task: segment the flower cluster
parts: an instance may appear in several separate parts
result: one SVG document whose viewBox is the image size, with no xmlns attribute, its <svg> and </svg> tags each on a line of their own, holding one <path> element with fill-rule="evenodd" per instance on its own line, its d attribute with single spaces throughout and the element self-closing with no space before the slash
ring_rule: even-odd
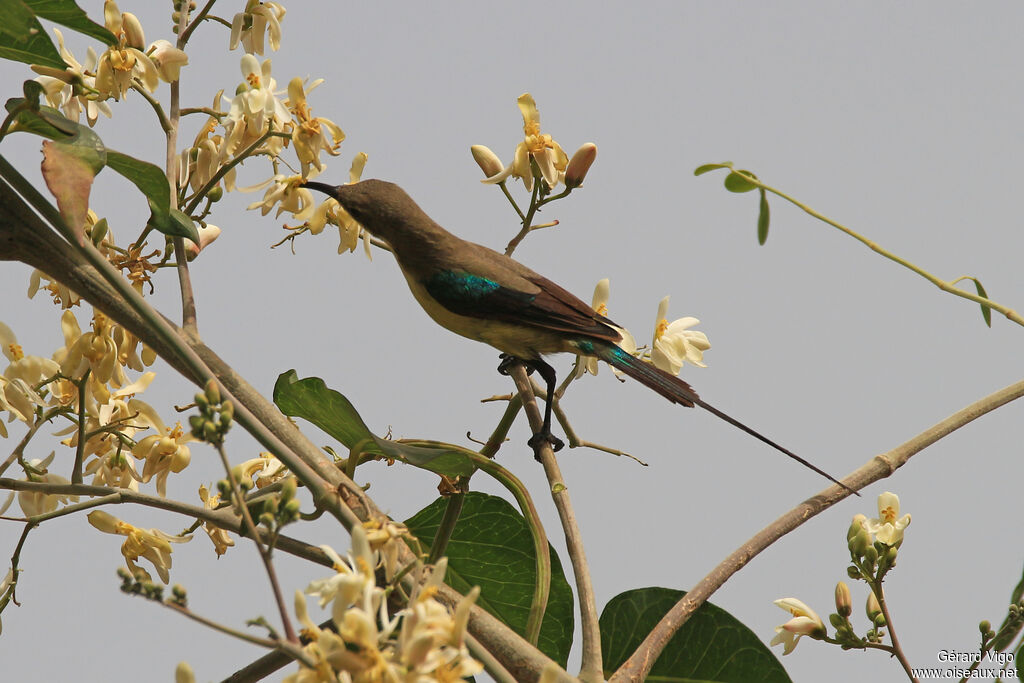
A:
<svg viewBox="0 0 1024 683">
<path fill-rule="evenodd" d="M 852 601 L 849 587 L 842 580 L 836 585 L 835 594 L 836 612 L 829 615 L 829 621 L 836 630 L 834 637 L 829 637 L 824 623 L 812 609 L 796 598 L 786 598 L 774 601 L 776 605 L 790 612 L 794 617 L 776 629 L 776 634 L 770 645 L 783 644 L 783 655 L 793 651 L 802 635 L 841 646 L 845 649 L 871 647 L 881 642 L 884 634 L 881 629 L 888 625 L 883 606 L 882 582 L 887 572 L 894 566 L 898 548 L 902 543 L 904 530 L 910 523 L 910 514 L 900 516 L 900 504 L 898 496 L 890 492 L 885 492 L 878 496 L 878 517 L 871 519 L 862 514 L 855 515 L 847 533 L 847 542 L 851 557 L 851 564 L 847 570 L 848 577 L 866 582 L 870 590 L 866 603 L 865 611 L 871 626 L 863 636 L 857 634 L 851 621 Z"/>
<path fill-rule="evenodd" d="M 352 554 L 344 560 L 328 546 L 320 546 L 334 563 L 335 575 L 311 583 L 305 593 L 318 597 L 321 608 L 329 605 L 335 630 L 319 628 L 309 617 L 306 596 L 297 591 L 294 610 L 311 642 L 303 649 L 316 668 L 304 667 L 284 680 L 288 683 L 310 683 L 324 681 L 350 681 L 354 683 L 377 681 L 453 681 L 479 673 L 484 668 L 469 655 L 464 639 L 470 609 L 480 591 L 476 587 L 460 602 L 453 613 L 435 597 L 445 575 L 446 559 L 438 563 L 427 580 L 411 598 L 407 607 L 389 615 L 384 589 L 376 584 L 375 569 L 382 561 L 386 544 L 398 542 L 393 539 L 386 541 L 380 550 L 374 551 L 366 529 L 357 526 L 352 533 Z M 380 531 L 388 525 L 377 525 L 370 533 L 381 539 Z"/>
<path fill-rule="evenodd" d="M 562 182 L 568 190 L 580 186 L 596 156 L 596 144 L 586 143 L 580 147 L 570 160 L 561 146 L 551 135 L 541 132 L 539 111 L 531 93 L 524 93 L 516 100 L 524 121 L 523 129 L 524 137 L 515 149 L 512 162 L 505 166 L 490 149 L 482 145 L 476 145 L 471 148 L 472 155 L 487 177 L 482 182 L 490 184 L 502 183 L 510 177 L 522 179 L 526 191 L 532 191 L 535 179 L 542 179 L 545 184 L 544 193 L 549 192 Z"/>
</svg>

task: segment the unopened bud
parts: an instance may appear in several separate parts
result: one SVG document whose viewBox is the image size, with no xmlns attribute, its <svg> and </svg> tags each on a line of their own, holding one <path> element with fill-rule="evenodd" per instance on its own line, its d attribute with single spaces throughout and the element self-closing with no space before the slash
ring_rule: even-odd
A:
<svg viewBox="0 0 1024 683">
<path fill-rule="evenodd" d="M 289 476 L 283 480 L 281 491 L 281 500 L 286 503 L 292 500 L 295 495 L 297 487 L 297 482 L 295 476 Z"/>
<path fill-rule="evenodd" d="M 94 245 L 99 245 L 108 232 L 108 223 L 106 218 L 103 218 L 95 223 L 90 230 L 89 235 L 91 240 Z"/>
<path fill-rule="evenodd" d="M 219 404 L 221 401 L 221 397 L 218 384 L 215 379 L 209 379 L 205 385 L 204 389 L 207 400 L 212 404 Z"/>
<path fill-rule="evenodd" d="M 190 239 L 184 239 L 186 256 L 188 261 L 194 260 L 199 254 L 204 249 L 217 239 L 221 233 L 221 229 L 217 226 L 210 224 L 198 227 L 200 241 L 198 245 Z"/>
<path fill-rule="evenodd" d="M 301 506 L 301 502 L 297 499 L 294 498 L 286 502 L 283 507 L 284 517 L 286 521 L 292 521 L 298 518 Z"/>
<path fill-rule="evenodd" d="M 865 609 L 867 617 L 873 622 L 877 622 L 877 618 L 882 615 L 881 607 L 875 594 L 873 591 L 869 593 L 866 603 Z M 883 619 L 883 625 L 884 623 L 884 617 Z"/>
<path fill-rule="evenodd" d="M 835 602 L 837 613 L 843 617 L 849 617 L 852 613 L 852 601 L 849 588 L 845 582 L 841 581 L 837 583 L 835 591 Z"/>
<path fill-rule="evenodd" d="M 487 178 L 497 175 L 504 169 L 504 165 L 494 152 L 484 145 L 472 145 L 471 150 L 472 156 Z"/>
<path fill-rule="evenodd" d="M 847 534 L 849 550 L 854 557 L 863 557 L 871 545 L 871 537 L 865 526 L 858 518 L 864 515 L 858 515 L 852 522 Z"/>
<path fill-rule="evenodd" d="M 565 177 L 564 181 L 567 188 L 575 188 L 581 186 L 589 169 L 596 158 L 597 148 L 594 143 L 585 143 L 576 151 L 570 160 L 566 168 Z"/>
<path fill-rule="evenodd" d="M 221 427 L 225 429 L 230 426 L 233 419 L 233 404 L 229 401 L 225 401 L 222 405 L 219 419 Z"/>
<path fill-rule="evenodd" d="M 140 50 L 144 50 L 146 45 L 144 34 L 141 24 L 136 16 L 129 12 L 122 13 L 122 24 L 126 39 L 128 45 Z"/>
<path fill-rule="evenodd" d="M 982 634 L 987 634 L 991 629 L 991 624 L 988 620 L 984 620 L 979 623 L 979 629 Z"/>
</svg>

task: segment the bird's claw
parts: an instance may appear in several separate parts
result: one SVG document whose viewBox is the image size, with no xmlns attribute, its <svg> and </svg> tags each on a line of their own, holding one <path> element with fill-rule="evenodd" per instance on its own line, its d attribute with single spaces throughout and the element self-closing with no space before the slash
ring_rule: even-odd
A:
<svg viewBox="0 0 1024 683">
<path fill-rule="evenodd" d="M 549 430 L 536 433 L 528 440 L 528 445 L 536 451 L 543 443 L 549 443 L 553 451 L 557 452 L 564 446 L 564 442 L 555 436 Z"/>
<path fill-rule="evenodd" d="M 496 370 L 502 375 L 509 376 L 512 366 L 520 361 L 520 359 L 508 353 L 503 353 L 499 354 L 500 362 Z M 527 364 L 525 365 L 527 376 L 533 373 L 534 369 Z"/>
</svg>

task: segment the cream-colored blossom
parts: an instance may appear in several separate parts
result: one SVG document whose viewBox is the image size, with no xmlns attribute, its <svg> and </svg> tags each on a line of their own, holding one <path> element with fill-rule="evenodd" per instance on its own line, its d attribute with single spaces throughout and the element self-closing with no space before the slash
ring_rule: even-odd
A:
<svg viewBox="0 0 1024 683">
<path fill-rule="evenodd" d="M 244 462 L 236 468 L 240 473 L 240 477 L 252 480 L 257 488 L 261 489 L 274 483 L 290 475 L 288 468 L 270 452 L 261 452 L 258 457 Z"/>
<path fill-rule="evenodd" d="M 88 462 L 84 468 L 84 474 L 93 476 L 91 484 L 95 486 L 107 486 L 138 491 L 138 484 L 141 477 L 136 470 L 133 458 L 129 456 L 130 451 L 126 448 L 122 449 L 110 449 L 107 453 L 99 455 Z"/>
<path fill-rule="evenodd" d="M 156 68 L 160 79 L 169 83 L 179 80 L 181 68 L 189 63 L 188 55 L 183 51 L 177 48 L 168 41 L 163 39 L 159 39 L 151 44 L 146 53 L 150 58 Z"/>
<path fill-rule="evenodd" d="M 49 105 L 56 108 L 60 108 L 66 117 L 77 122 L 84 109 L 88 124 L 94 126 L 100 112 L 110 119 L 112 111 L 108 103 L 95 100 L 95 74 L 99 59 L 92 47 L 88 47 L 85 65 L 78 62 L 65 45 L 60 29 L 54 28 L 61 56 L 67 66 L 63 71 L 49 67 L 38 65 L 32 65 L 32 70 L 43 75 L 36 79 L 44 88 L 44 93 Z"/>
<path fill-rule="evenodd" d="M 262 200 L 251 204 L 247 208 L 251 210 L 259 208 L 262 215 L 266 215 L 276 208 L 276 217 L 285 212 L 291 213 L 295 218 L 304 222 L 309 220 L 313 217 L 316 207 L 312 191 L 302 186 L 305 180 L 301 175 L 286 176 L 282 174 L 278 174 L 268 180 L 253 186 L 238 188 L 243 192 L 249 192 L 267 187 Z"/>
<path fill-rule="evenodd" d="M 271 60 L 266 60 L 261 64 L 251 53 L 242 57 L 240 65 L 244 81 L 239 87 L 223 123 L 227 132 L 227 139 L 221 150 L 226 154 L 235 155 L 255 142 L 272 128 L 276 132 L 286 132 L 292 124 L 290 113 L 275 93 L 276 82 L 271 75 Z M 284 139 L 273 136 L 264 142 L 261 148 L 273 156 L 283 149 Z"/>
<path fill-rule="evenodd" d="M 166 427 L 158 414 L 147 403 L 134 399 L 128 405 L 138 413 L 137 421 L 141 424 L 147 424 L 155 429 L 156 434 L 147 436 L 137 442 L 131 451 L 134 457 L 145 460 L 141 477 L 142 482 L 147 484 L 155 475 L 158 495 L 162 497 L 166 497 L 166 482 L 170 473 L 180 473 L 190 464 L 190 450 L 186 444 L 195 440 L 191 433 L 183 429 L 179 422 L 172 428 Z"/>
<path fill-rule="evenodd" d="M 60 370 L 59 365 L 52 360 L 32 355 L 25 355 L 13 331 L 4 323 L 0 321 L 0 352 L 10 361 L 0 377 L 0 411 L 8 411 L 11 420 L 18 419 L 31 424 L 37 408 L 45 406 L 46 402 L 36 389 L 42 382 L 55 376 Z M 0 421 L 0 435 L 7 437 L 6 429 Z"/>
<path fill-rule="evenodd" d="M 699 323 L 698 319 L 691 317 L 680 318 L 669 323 L 666 317 L 670 298 L 666 296 L 659 304 L 653 341 L 651 357 L 655 366 L 673 375 L 678 374 L 685 361 L 700 367 L 706 367 L 702 360 L 704 351 L 710 349 L 710 343 L 705 333 L 688 329 Z"/>
<path fill-rule="evenodd" d="M 29 517 L 52 512 L 57 509 L 59 505 L 78 501 L 78 495 L 59 494 L 25 490 L 18 492 L 18 502 L 24 514 Z M 33 459 L 27 462 L 34 472 L 28 474 L 25 480 L 36 482 L 67 485 L 71 483 L 68 479 L 57 474 L 48 472 L 47 469 L 55 457 L 55 453 L 51 452 L 45 459 Z"/>
<path fill-rule="evenodd" d="M 370 236 L 354 218 L 333 198 L 329 197 L 315 208 L 305 221 L 304 226 L 313 234 L 319 234 L 328 223 L 339 227 L 340 240 L 338 254 L 354 250 L 358 246 L 360 235 L 363 239 L 364 250 L 368 258 L 372 260 Z M 349 173 L 349 184 L 359 182 L 368 158 L 367 153 L 359 153 L 353 159 Z"/>
<path fill-rule="evenodd" d="M 150 574 L 136 564 L 140 557 L 152 563 L 164 584 L 168 583 L 172 560 L 171 555 L 172 550 L 171 543 L 183 543 L 191 541 L 191 537 L 171 535 L 156 529 L 141 529 L 119 519 L 101 510 L 96 510 L 86 515 L 90 524 L 101 531 L 112 534 L 126 536 L 121 551 L 128 567 L 133 573 L 142 572 L 149 580 Z"/>
<path fill-rule="evenodd" d="M 790 621 L 776 628 L 776 634 L 770 643 L 771 647 L 779 643 L 784 645 L 783 655 L 791 653 L 802 636 L 807 635 L 818 640 L 825 636 L 827 631 L 825 625 L 817 614 L 801 601 L 795 598 L 786 598 L 773 601 L 777 606 L 791 613 L 793 617 Z"/>
<path fill-rule="evenodd" d="M 305 595 L 296 593 L 295 611 L 304 633 L 311 641 L 303 650 L 316 664 L 315 668 L 300 667 L 299 671 L 285 679 L 290 683 L 305 683 L 315 681 L 455 681 L 480 672 L 483 667 L 470 656 L 463 640 L 470 608 L 480 591 L 473 589 L 457 606 L 454 614 L 435 598 L 445 572 L 446 560 L 440 561 L 425 584 L 414 594 L 407 607 L 392 615 L 388 615 L 383 589 L 374 584 L 374 571 L 369 567 L 370 543 L 361 526 L 353 530 L 353 557 L 343 561 L 332 549 L 324 547 L 338 571 L 337 575 L 311 585 L 307 591 L 321 598 L 321 605 L 332 602 L 331 618 L 338 632 L 319 628 L 309 616 Z"/>
<path fill-rule="evenodd" d="M 36 268 L 32 273 L 30 277 L 30 282 L 28 290 L 28 298 L 33 299 L 40 289 L 45 290 L 49 292 L 54 303 L 61 305 L 62 309 L 66 309 L 79 304 L 81 299 L 77 294 L 61 283 Z M 44 280 L 48 281 L 47 284 L 42 284 Z"/>
<path fill-rule="evenodd" d="M 235 545 L 234 541 L 228 534 L 227 530 L 216 526 L 209 522 L 204 522 L 203 527 L 206 532 L 213 543 L 215 547 L 215 551 L 218 557 L 226 553 L 227 548 Z M 219 493 L 210 495 L 208 488 L 203 484 L 199 489 L 199 496 L 207 509 L 213 510 L 218 508 L 221 502 L 221 497 Z"/>
<path fill-rule="evenodd" d="M 402 544 L 402 539 L 409 531 L 404 525 L 385 518 L 381 520 L 372 519 L 363 523 L 364 528 L 370 548 L 373 552 L 378 554 L 385 569 L 385 580 L 390 582 L 394 577 L 398 568 L 398 559 Z"/>
<path fill-rule="evenodd" d="M 323 165 L 319 158 L 321 151 L 333 156 L 340 154 L 339 149 L 341 143 L 346 137 L 341 128 L 331 120 L 321 117 L 313 117 L 306 95 L 323 81 L 317 80 L 306 90 L 302 78 L 296 77 L 289 82 L 287 106 L 294 116 L 294 124 L 292 128 L 292 139 L 297 157 L 302 165 L 302 175 L 307 177 L 311 165 L 319 171 L 323 171 Z"/>
<path fill-rule="evenodd" d="M 563 177 L 569 160 L 563 149 L 550 135 L 541 133 L 539 112 L 531 93 L 524 93 L 517 100 L 524 122 L 524 140 L 517 145 L 512 163 L 498 174 L 484 180 L 485 183 L 497 183 L 511 176 L 522 179 L 527 190 L 532 191 L 534 174 L 531 161 L 536 163 L 541 176 L 550 188 L 554 188 Z"/>
<path fill-rule="evenodd" d="M 592 307 L 599 316 L 608 316 L 608 302 L 610 294 L 610 281 L 607 277 L 596 284 L 592 301 Z M 598 359 L 592 356 L 579 356 L 576 368 L 576 378 L 588 373 L 597 376 L 599 367 Z M 636 354 L 637 348 L 635 340 L 632 334 L 624 328 L 612 325 L 608 320 L 608 324 L 618 331 L 622 338 L 617 344 L 621 348 L 632 355 Z M 621 371 L 612 368 L 617 377 L 622 375 Z"/>
<path fill-rule="evenodd" d="M 869 519 L 865 523 L 867 530 L 874 535 L 876 540 L 886 545 L 897 546 L 902 543 L 905 528 L 911 523 L 911 516 L 907 514 L 900 516 L 900 503 L 899 498 L 895 493 L 885 492 L 878 496 L 878 518 Z"/>
<path fill-rule="evenodd" d="M 105 96 L 113 96 L 115 100 L 120 100 L 136 79 L 149 92 L 155 91 L 159 82 L 159 73 L 151 59 L 142 51 L 145 47 L 145 40 L 141 25 L 135 15 L 127 12 L 121 13 L 114 0 L 106 0 L 104 6 L 105 26 L 114 34 L 118 41 L 116 45 L 110 46 L 100 57 L 95 82 L 96 89 Z"/>
<path fill-rule="evenodd" d="M 74 315 L 70 310 L 66 310 L 62 316 L 61 321 L 67 352 L 61 363 L 61 371 L 66 377 L 75 378 L 81 377 L 88 368 L 99 383 L 111 383 L 118 388 L 128 382 L 119 360 L 120 352 L 113 338 L 113 324 L 101 311 L 94 309 L 93 314 L 92 331 L 83 334 Z"/>
<path fill-rule="evenodd" d="M 286 11 L 279 3 L 275 2 L 256 0 L 247 0 L 244 11 L 234 15 L 232 22 L 230 36 L 230 50 L 236 49 L 240 42 L 247 53 L 263 55 L 264 51 L 264 33 L 269 36 L 271 49 L 276 51 L 280 48 L 281 30 L 281 21 L 285 15 Z"/>
</svg>

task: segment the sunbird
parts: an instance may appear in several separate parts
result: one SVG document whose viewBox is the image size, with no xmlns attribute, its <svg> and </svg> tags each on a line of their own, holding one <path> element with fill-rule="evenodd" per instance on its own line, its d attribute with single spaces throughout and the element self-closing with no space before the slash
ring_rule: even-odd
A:
<svg viewBox="0 0 1024 683">
<path fill-rule="evenodd" d="M 367 231 L 390 246 L 415 299 L 436 323 L 462 336 L 491 345 L 503 353 L 499 371 L 505 374 L 516 360 L 536 372 L 545 381 L 547 397 L 542 428 L 528 440 L 532 448 L 547 441 L 556 452 L 564 443 L 551 433 L 551 415 L 557 373 L 542 357 L 560 352 L 594 356 L 674 402 L 686 407 L 698 406 L 783 453 L 849 491 L 853 491 L 826 472 L 758 432 L 702 400 L 687 382 L 628 353 L 617 344 L 622 340 L 619 326 L 555 283 L 505 255 L 453 235 L 429 217 L 398 184 L 372 179 L 338 186 L 308 180 L 303 186 L 332 196 Z"/>
</svg>

